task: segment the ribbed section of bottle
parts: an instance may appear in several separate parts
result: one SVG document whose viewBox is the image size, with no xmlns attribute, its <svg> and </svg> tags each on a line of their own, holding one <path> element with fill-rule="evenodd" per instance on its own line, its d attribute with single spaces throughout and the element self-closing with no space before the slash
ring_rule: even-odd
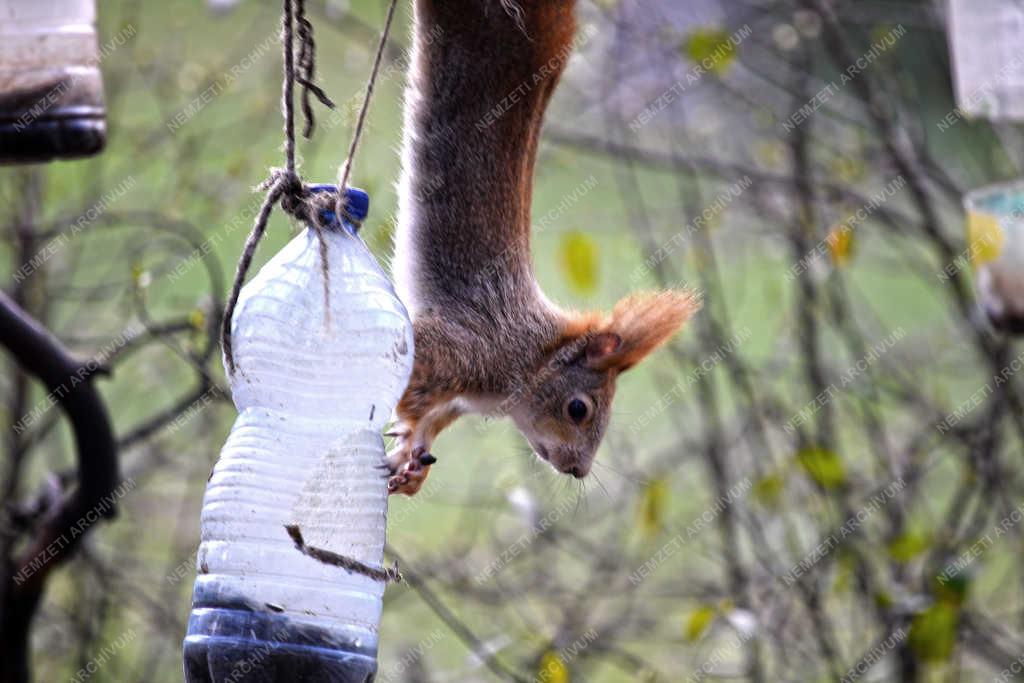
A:
<svg viewBox="0 0 1024 683">
<path fill-rule="evenodd" d="M 236 372 L 231 379 L 233 398 L 240 412 L 209 481 L 203 507 L 192 613 L 184 646 L 187 681 L 368 681 L 374 673 L 383 583 L 362 574 L 323 563 L 298 551 L 284 526 L 297 524 L 306 543 L 376 568 L 382 565 L 387 503 L 386 480 L 378 466 L 384 454 L 381 432 L 409 378 L 413 354 L 411 325 L 388 280 L 360 240 L 342 232 L 327 233 L 331 311 L 325 315 L 322 265 L 317 238 L 307 230 L 276 255 L 244 289 L 234 318 Z"/>
</svg>

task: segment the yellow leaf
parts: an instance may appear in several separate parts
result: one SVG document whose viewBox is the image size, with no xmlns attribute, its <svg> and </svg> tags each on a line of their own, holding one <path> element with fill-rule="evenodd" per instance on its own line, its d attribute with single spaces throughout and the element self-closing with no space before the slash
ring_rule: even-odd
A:
<svg viewBox="0 0 1024 683">
<path fill-rule="evenodd" d="M 596 244 L 590 236 L 582 232 L 574 231 L 565 234 L 562 240 L 560 251 L 561 261 L 570 283 L 574 288 L 584 293 L 590 293 L 596 289 L 598 278 L 598 249 Z"/>
<path fill-rule="evenodd" d="M 669 495 L 669 486 L 666 479 L 654 479 L 646 485 L 641 501 L 640 518 L 640 526 L 647 535 L 654 535 L 661 530 Z"/>
<path fill-rule="evenodd" d="M 735 59 L 736 45 L 731 41 L 728 33 L 720 28 L 709 27 L 695 30 L 686 37 L 682 47 L 683 52 L 692 62 L 705 68 L 720 76 L 726 73 Z"/>
<path fill-rule="evenodd" d="M 570 677 L 568 668 L 555 651 L 549 650 L 541 657 L 538 673 L 535 680 L 547 683 L 569 683 Z"/>
<path fill-rule="evenodd" d="M 771 474 L 763 477 L 754 483 L 752 494 L 755 499 L 762 504 L 768 507 L 775 507 L 779 503 L 785 484 L 784 477 L 780 474 Z"/>
<path fill-rule="evenodd" d="M 189 322 L 193 329 L 198 330 L 203 330 L 205 323 L 205 315 L 203 311 L 199 309 L 193 309 L 190 313 L 188 317 Z"/>
<path fill-rule="evenodd" d="M 889 541 L 887 548 L 890 557 L 897 562 L 906 564 L 929 548 L 931 544 L 931 540 L 927 535 L 915 532 L 908 532 Z"/>
<path fill-rule="evenodd" d="M 849 262 L 852 256 L 853 246 L 853 228 L 844 223 L 836 226 L 831 229 L 826 239 L 829 252 L 832 262 L 836 267 L 843 267 Z"/>
<path fill-rule="evenodd" d="M 942 602 L 937 602 L 912 619 L 909 637 L 909 642 L 912 649 L 920 660 L 935 662 L 944 662 L 950 658 L 956 645 L 959 611 L 955 606 Z"/>
<path fill-rule="evenodd" d="M 845 481 L 845 468 L 843 462 L 835 452 L 819 448 L 809 448 L 798 452 L 797 461 L 811 479 L 825 489 L 831 489 L 841 486 Z"/>
<path fill-rule="evenodd" d="M 969 211 L 967 217 L 967 249 L 970 256 L 972 265 L 976 267 L 980 265 L 997 259 L 1001 252 L 1005 239 L 1004 233 L 997 218 L 990 214 L 979 212 Z"/>
<path fill-rule="evenodd" d="M 707 630 L 716 615 L 716 609 L 712 606 L 705 605 L 698 608 L 689 615 L 685 629 L 685 639 L 690 642 L 698 640 Z"/>
</svg>

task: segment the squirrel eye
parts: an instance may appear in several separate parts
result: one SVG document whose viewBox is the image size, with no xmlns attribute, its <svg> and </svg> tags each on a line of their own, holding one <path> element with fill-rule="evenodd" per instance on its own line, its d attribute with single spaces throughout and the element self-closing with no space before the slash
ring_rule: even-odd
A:
<svg viewBox="0 0 1024 683">
<path fill-rule="evenodd" d="M 588 405 L 582 400 L 578 398 L 572 398 L 566 406 L 566 412 L 569 418 L 575 422 L 578 423 L 582 422 L 587 417 L 589 410 Z"/>
</svg>

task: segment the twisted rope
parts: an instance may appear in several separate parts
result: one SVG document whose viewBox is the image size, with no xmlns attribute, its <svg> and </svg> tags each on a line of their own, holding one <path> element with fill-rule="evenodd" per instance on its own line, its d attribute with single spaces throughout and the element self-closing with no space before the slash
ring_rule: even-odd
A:
<svg viewBox="0 0 1024 683">
<path fill-rule="evenodd" d="M 364 97 L 346 159 L 340 170 L 340 179 L 338 185 L 342 190 L 338 195 L 336 207 L 337 216 L 347 215 L 346 206 L 346 196 L 343 190 L 347 187 L 347 183 L 358 145 L 360 141 L 369 105 L 378 75 L 383 53 L 391 27 L 397 0 L 391 0 L 376 52 L 375 58 Z"/>
<path fill-rule="evenodd" d="M 228 372 L 233 375 L 236 369 L 232 336 L 232 321 L 242 287 L 260 241 L 263 237 L 274 206 L 280 203 L 282 210 L 294 218 L 311 226 L 318 238 L 323 282 L 326 321 L 329 325 L 329 276 L 327 243 L 323 231 L 329 227 L 322 218 L 326 210 L 355 224 L 346 209 L 346 189 L 353 158 L 361 136 L 369 103 L 378 74 L 382 54 L 388 37 L 397 0 L 391 0 L 385 25 L 380 38 L 372 71 L 338 187 L 337 197 L 311 192 L 295 170 L 294 91 L 296 81 L 302 87 L 303 136 L 308 139 L 316 126 L 310 96 L 315 96 L 324 106 L 334 109 L 334 103 L 319 86 L 315 85 L 315 44 L 312 25 L 305 16 L 305 0 L 284 0 L 282 22 L 283 66 L 282 99 L 285 141 L 285 168 L 271 168 L 269 177 L 257 187 L 267 193 L 243 249 L 225 308 L 221 329 L 221 341 Z M 297 60 L 294 48 L 295 32 L 300 40 Z"/>
<path fill-rule="evenodd" d="M 305 0 L 299 0 L 295 8 L 295 16 L 300 44 L 298 60 L 298 74 L 294 79 L 303 87 L 302 98 L 302 104 L 305 123 L 303 134 L 303 138 L 310 138 L 315 125 L 310 99 L 310 94 L 315 95 L 321 103 L 332 109 L 336 108 L 335 104 L 320 87 L 313 83 L 315 72 L 315 42 L 313 36 L 313 28 L 305 15 Z"/>
</svg>

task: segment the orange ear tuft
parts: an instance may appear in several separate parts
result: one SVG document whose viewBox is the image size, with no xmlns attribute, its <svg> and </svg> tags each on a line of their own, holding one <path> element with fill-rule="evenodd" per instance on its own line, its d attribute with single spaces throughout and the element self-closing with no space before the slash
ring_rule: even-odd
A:
<svg viewBox="0 0 1024 683">
<path fill-rule="evenodd" d="M 621 339 L 621 344 L 612 352 L 593 359 L 588 364 L 597 369 L 613 369 L 622 372 L 631 368 L 664 343 L 701 307 L 700 295 L 688 290 L 669 290 L 659 292 L 635 294 L 620 300 L 614 308 L 609 321 L 601 332 L 616 335 Z"/>
</svg>

